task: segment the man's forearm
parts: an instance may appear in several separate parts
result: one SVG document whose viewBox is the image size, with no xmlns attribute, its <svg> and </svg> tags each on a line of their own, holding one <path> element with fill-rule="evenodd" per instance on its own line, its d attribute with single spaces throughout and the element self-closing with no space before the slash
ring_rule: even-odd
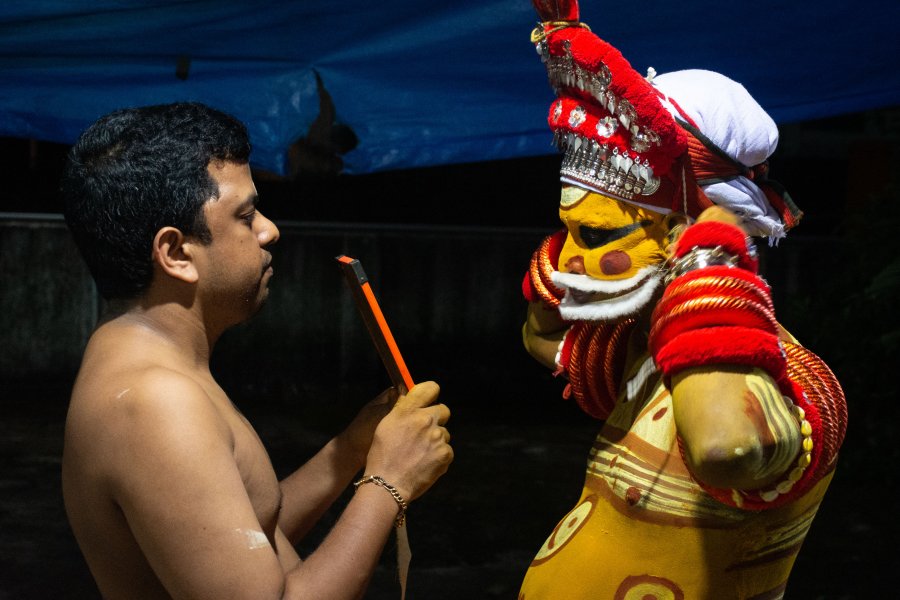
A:
<svg viewBox="0 0 900 600">
<path fill-rule="evenodd" d="M 365 459 L 352 451 L 351 445 L 338 436 L 329 441 L 321 450 L 299 469 L 281 481 L 282 503 L 278 524 L 289 540 L 295 545 L 307 533 L 348 486 L 354 476 L 363 466 Z"/>
<path fill-rule="evenodd" d="M 358 491 L 332 530 L 315 552 L 286 575 L 284 595 L 285 600 L 311 599 L 338 600 L 348 600 L 361 598 L 365 592 L 389 535 L 392 530 L 398 509 L 397 503 L 388 491 L 376 485 L 363 485 Z"/>
</svg>

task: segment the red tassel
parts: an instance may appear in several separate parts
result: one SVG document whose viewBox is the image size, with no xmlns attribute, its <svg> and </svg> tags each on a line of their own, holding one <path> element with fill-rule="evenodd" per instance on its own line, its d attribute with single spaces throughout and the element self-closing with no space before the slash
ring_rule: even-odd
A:
<svg viewBox="0 0 900 600">
<path fill-rule="evenodd" d="M 533 5 L 542 21 L 546 22 L 551 21 L 570 21 L 577 22 L 579 19 L 579 7 L 576 0 L 533 0 Z"/>
</svg>

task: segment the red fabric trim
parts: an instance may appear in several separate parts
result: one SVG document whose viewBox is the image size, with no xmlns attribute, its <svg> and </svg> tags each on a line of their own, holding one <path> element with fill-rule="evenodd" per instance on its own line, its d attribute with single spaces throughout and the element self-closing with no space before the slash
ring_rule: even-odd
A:
<svg viewBox="0 0 900 600">
<path fill-rule="evenodd" d="M 797 225 L 803 213 L 799 210 L 795 213 L 785 200 L 781 192 L 780 192 L 764 181 L 761 181 L 756 183 L 763 192 L 769 202 L 780 215 L 783 221 L 785 230 L 786 231 Z"/>
<path fill-rule="evenodd" d="M 724 328 L 733 327 L 744 328 L 764 332 L 777 338 L 778 326 L 773 314 L 762 306 L 750 303 L 743 307 L 718 306 L 719 297 L 697 299 L 701 302 L 709 299 L 709 304 L 699 306 L 696 310 L 686 311 L 670 318 L 667 313 L 659 322 L 658 329 L 651 330 L 650 349 L 655 355 L 682 334 L 690 331 L 709 330 L 711 336 L 723 335 L 715 332 Z M 724 338 L 719 344 L 724 346 L 732 342 Z"/>
<path fill-rule="evenodd" d="M 693 135 L 687 135 L 688 149 L 696 178 L 700 180 L 735 177 L 745 173 L 746 169 L 735 162 L 717 154 L 709 149 L 703 142 Z"/>
<path fill-rule="evenodd" d="M 699 186 L 694 171 L 694 166 L 692 158 L 688 152 L 673 168 L 672 176 L 678 178 L 676 191 L 665 197 L 669 199 L 669 207 L 672 211 L 685 213 L 695 219 L 707 208 L 715 205 L 707 196 Z M 680 172 L 684 169 L 684 182 L 682 183 Z M 662 189 L 652 196 L 657 197 Z"/>
<path fill-rule="evenodd" d="M 764 369 L 777 382 L 785 377 L 786 362 L 777 335 L 753 328 L 737 326 L 724 327 L 712 327 L 683 332 L 653 353 L 654 361 L 667 378 L 688 368 L 719 364 L 740 364 Z"/>
<path fill-rule="evenodd" d="M 540 298 L 532 282 L 530 272 L 526 272 L 522 282 L 522 292 L 525 299 L 530 303 L 539 301 Z"/>
<path fill-rule="evenodd" d="M 558 267 L 558 260 L 568 234 L 568 229 L 560 229 L 547 238 L 549 255 L 552 263 Z"/>
</svg>

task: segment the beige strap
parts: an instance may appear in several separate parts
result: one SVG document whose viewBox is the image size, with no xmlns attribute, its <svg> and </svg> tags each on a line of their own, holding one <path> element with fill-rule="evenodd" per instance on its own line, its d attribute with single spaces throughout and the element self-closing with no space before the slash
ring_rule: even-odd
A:
<svg viewBox="0 0 900 600">
<path fill-rule="evenodd" d="M 411 551 L 408 538 L 406 523 L 396 528 L 398 574 L 401 591 L 401 600 L 405 600 L 409 567 L 411 560 Z"/>
</svg>

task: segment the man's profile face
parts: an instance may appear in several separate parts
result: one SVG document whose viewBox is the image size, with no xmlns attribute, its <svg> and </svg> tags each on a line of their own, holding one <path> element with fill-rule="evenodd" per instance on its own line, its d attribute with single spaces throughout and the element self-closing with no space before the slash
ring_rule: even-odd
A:
<svg viewBox="0 0 900 600">
<path fill-rule="evenodd" d="M 268 282 L 274 273 L 270 265 L 272 257 L 267 248 L 279 238 L 278 228 L 257 209 L 258 196 L 248 165 L 225 161 L 212 161 L 208 167 L 209 173 L 218 185 L 219 197 L 208 201 L 203 208 L 212 241 L 200 249 L 198 267 L 201 271 L 199 285 L 209 309 L 229 321 L 239 322 L 256 313 L 268 297 Z"/>
</svg>

